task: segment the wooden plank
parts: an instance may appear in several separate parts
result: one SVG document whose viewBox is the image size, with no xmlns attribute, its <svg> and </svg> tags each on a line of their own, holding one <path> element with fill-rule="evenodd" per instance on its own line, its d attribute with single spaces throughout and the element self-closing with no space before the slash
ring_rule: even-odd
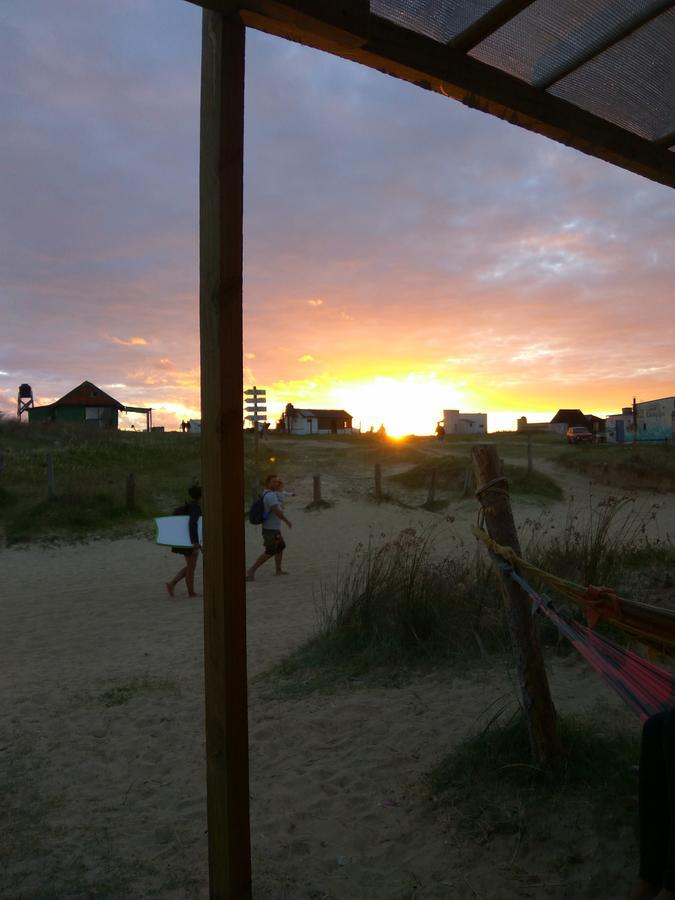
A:
<svg viewBox="0 0 675 900">
<path fill-rule="evenodd" d="M 526 715 L 532 755 L 536 765 L 547 766 L 553 764 L 560 754 L 556 712 L 552 701 L 540 644 L 534 630 L 530 601 L 524 591 L 507 576 L 500 575 L 506 606 L 506 615 L 514 653 L 523 709 Z M 473 446 L 472 455 L 478 489 L 476 493 L 485 514 L 485 521 L 488 533 L 499 544 L 512 548 L 517 555 L 521 555 L 518 537 L 513 517 L 507 483 L 503 476 L 496 444 L 481 444 Z"/>
<path fill-rule="evenodd" d="M 204 624 L 207 795 L 210 898 L 250 898 L 251 894 L 245 596 L 244 497 L 244 465 L 241 399 L 243 390 L 242 303 L 244 70 L 245 28 L 238 22 L 229 22 L 224 15 L 207 11 L 203 14 L 200 174 L 200 310 L 203 516 L 204 520 Z"/>
<path fill-rule="evenodd" d="M 631 132 L 450 47 L 367 13 L 362 0 L 260 0 L 188 0 L 204 7 L 224 10 L 239 17 L 248 26 L 341 56 L 455 99 L 465 104 L 671 187 L 675 187 L 675 157 L 665 149 Z"/>
</svg>

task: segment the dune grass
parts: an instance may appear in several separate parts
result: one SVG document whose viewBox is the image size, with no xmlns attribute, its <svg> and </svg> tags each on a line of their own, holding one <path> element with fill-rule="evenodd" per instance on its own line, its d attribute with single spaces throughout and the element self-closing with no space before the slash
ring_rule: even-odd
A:
<svg viewBox="0 0 675 900">
<path fill-rule="evenodd" d="M 0 475 L 0 530 L 8 545 L 35 541 L 80 540 L 102 535 L 123 535 L 142 528 L 150 531 L 154 516 L 171 514 L 173 509 L 186 499 L 188 487 L 201 478 L 201 436 L 173 433 L 118 432 L 71 425 L 29 426 L 0 418 L 0 451 L 3 463 Z M 244 441 L 246 455 L 245 472 L 247 496 L 255 491 L 252 436 L 246 434 Z M 260 471 L 280 464 L 283 451 L 264 446 L 261 455 Z M 56 496 L 47 498 L 47 453 L 52 454 Z M 130 473 L 135 478 L 135 506 L 130 511 L 126 507 L 126 480 Z"/>
<path fill-rule="evenodd" d="M 469 550 L 457 545 L 450 555 L 441 556 L 430 531 L 404 530 L 395 540 L 358 546 L 331 583 L 323 583 L 318 604 L 319 620 L 316 634 L 278 667 L 277 674 L 288 680 L 287 690 L 331 689 L 337 679 L 349 679 L 380 671 L 396 671 L 399 677 L 416 667 L 480 662 L 506 653 L 510 647 L 496 574 L 482 547 Z M 639 515 L 628 500 L 610 499 L 591 507 L 589 517 L 581 521 L 572 515 L 561 528 L 543 518 L 529 521 L 521 534 L 524 557 L 548 572 L 584 584 L 606 585 L 627 597 L 653 603 L 660 590 L 670 589 L 671 603 L 675 602 L 675 548 L 670 542 L 648 537 L 644 516 Z M 568 652 L 553 625 L 537 618 L 539 633 L 544 643 Z"/>
<path fill-rule="evenodd" d="M 437 470 L 436 483 L 437 490 L 459 496 L 474 492 L 474 479 L 470 455 L 448 454 L 438 458 L 427 459 L 404 471 L 390 476 L 388 480 L 409 490 L 426 490 L 430 484 L 433 468 Z M 514 495 L 528 495 L 542 499 L 554 501 L 563 499 L 564 494 L 559 484 L 547 474 L 536 470 L 529 473 L 524 465 L 506 464 L 504 472 L 508 480 L 510 492 Z"/>
<path fill-rule="evenodd" d="M 614 486 L 622 490 L 675 491 L 675 448 L 672 443 L 642 445 L 620 444 L 570 448 L 570 452 L 562 453 L 557 459 L 561 466 L 579 472 L 595 481 Z"/>
<path fill-rule="evenodd" d="M 637 823 L 637 764 L 639 757 L 639 727 L 622 729 L 594 720 L 575 717 L 558 717 L 558 728 L 563 754 L 552 769 L 542 770 L 532 765 L 525 719 L 521 711 L 512 715 L 500 717 L 461 742 L 429 772 L 426 784 L 435 809 L 446 812 L 448 830 L 456 840 L 482 845 L 487 841 L 510 839 L 509 852 L 512 863 L 519 851 L 540 861 L 543 853 L 553 851 L 550 857 L 555 858 L 557 850 L 547 846 L 552 827 L 584 828 L 591 836 L 597 834 L 609 853 L 618 835 L 634 830 Z M 556 861 L 559 866 L 573 873 L 582 859 L 571 858 Z M 626 843 L 637 845 L 634 837 Z"/>
<path fill-rule="evenodd" d="M 315 689 L 333 683 L 334 677 L 353 678 L 373 670 L 455 662 L 501 652 L 506 648 L 507 641 L 493 569 L 485 559 L 463 551 L 452 557 L 439 558 L 430 533 L 406 529 L 396 539 L 377 546 L 372 542 L 359 546 L 338 573 L 333 584 L 323 584 L 318 606 L 320 618 L 317 634 L 279 665 L 278 674 L 296 679 L 304 689 Z"/>
</svg>

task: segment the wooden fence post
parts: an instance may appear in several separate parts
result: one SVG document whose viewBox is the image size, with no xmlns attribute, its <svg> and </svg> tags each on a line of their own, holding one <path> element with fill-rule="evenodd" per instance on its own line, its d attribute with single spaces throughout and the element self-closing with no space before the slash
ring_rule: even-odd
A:
<svg viewBox="0 0 675 900">
<path fill-rule="evenodd" d="M 381 464 L 376 463 L 374 469 L 375 498 L 379 500 L 382 498 L 381 470 Z"/>
<path fill-rule="evenodd" d="M 321 488 L 321 475 L 313 475 L 313 503 L 318 505 L 322 503 Z"/>
<path fill-rule="evenodd" d="M 133 473 L 129 473 L 126 480 L 126 506 L 127 510 L 131 510 L 135 509 L 135 477 Z"/>
<path fill-rule="evenodd" d="M 547 766 L 553 763 L 560 754 L 555 708 L 552 701 L 540 644 L 534 629 L 530 600 L 525 592 L 506 574 L 500 574 L 505 599 L 507 620 L 515 658 L 523 709 L 526 716 L 532 756 L 537 765 Z M 478 444 L 472 450 L 474 469 L 478 486 L 476 493 L 484 512 L 487 530 L 491 538 L 502 545 L 511 547 L 517 555 L 521 553 L 506 481 L 495 444 Z"/>
<path fill-rule="evenodd" d="M 531 433 L 527 433 L 527 466 L 528 476 L 531 476 L 533 472 L 533 462 L 532 441 L 532 437 Z"/>
<path fill-rule="evenodd" d="M 438 471 L 438 467 L 434 466 L 431 470 L 430 481 L 427 499 L 427 505 L 432 505 L 435 501 L 435 497 L 437 478 Z"/>
<path fill-rule="evenodd" d="M 53 499 L 55 495 L 55 482 L 54 475 L 53 454 L 49 451 L 46 456 L 47 474 L 47 493 L 48 499 Z"/>
</svg>

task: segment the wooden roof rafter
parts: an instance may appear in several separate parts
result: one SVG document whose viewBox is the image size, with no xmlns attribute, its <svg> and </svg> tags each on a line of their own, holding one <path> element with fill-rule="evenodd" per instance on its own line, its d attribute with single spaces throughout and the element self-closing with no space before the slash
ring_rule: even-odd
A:
<svg viewBox="0 0 675 900">
<path fill-rule="evenodd" d="M 455 99 L 470 107 L 478 109 L 665 185 L 675 187 L 675 155 L 660 141 L 650 140 L 471 56 L 449 43 L 442 43 L 371 12 L 369 0 L 188 0 L 197 5 L 230 16 L 247 26 L 349 59 Z M 487 16 L 481 17 L 485 34 L 492 34 L 531 4 L 525 0 L 506 0 L 494 7 L 494 22 L 486 23 Z M 470 27 L 462 32 L 466 39 Z M 660 5 L 669 8 L 671 1 Z"/>
</svg>

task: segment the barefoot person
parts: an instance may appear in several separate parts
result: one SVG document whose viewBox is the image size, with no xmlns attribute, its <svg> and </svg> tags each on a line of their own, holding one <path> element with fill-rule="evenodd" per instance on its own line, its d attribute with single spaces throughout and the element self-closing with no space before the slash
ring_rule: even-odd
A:
<svg viewBox="0 0 675 900">
<path fill-rule="evenodd" d="M 202 514 L 200 502 L 202 491 L 198 485 L 193 485 L 187 490 L 191 500 L 181 508 L 181 514 L 189 515 L 189 538 L 192 543 L 192 547 L 172 547 L 172 552 L 185 556 L 185 565 L 165 586 L 169 595 L 173 598 L 175 586 L 184 578 L 189 597 L 195 597 L 202 596 L 194 590 L 194 577 L 200 549 L 198 530 L 198 521 Z"/>
<path fill-rule="evenodd" d="M 291 529 L 292 525 L 285 515 L 283 509 L 283 496 L 289 496 L 283 489 L 283 482 L 275 475 L 269 475 L 265 480 L 265 490 L 263 494 L 264 516 L 262 526 L 262 532 L 264 551 L 247 571 L 246 576 L 246 581 L 254 581 L 257 569 L 270 559 L 275 558 L 275 575 L 284 575 L 288 574 L 282 567 L 283 552 L 286 546 L 281 533 L 282 521 Z"/>
<path fill-rule="evenodd" d="M 655 714 L 644 723 L 641 744 L 639 774 L 640 863 L 639 879 L 631 895 L 631 900 L 675 900 L 675 708 L 666 712 Z"/>
</svg>

